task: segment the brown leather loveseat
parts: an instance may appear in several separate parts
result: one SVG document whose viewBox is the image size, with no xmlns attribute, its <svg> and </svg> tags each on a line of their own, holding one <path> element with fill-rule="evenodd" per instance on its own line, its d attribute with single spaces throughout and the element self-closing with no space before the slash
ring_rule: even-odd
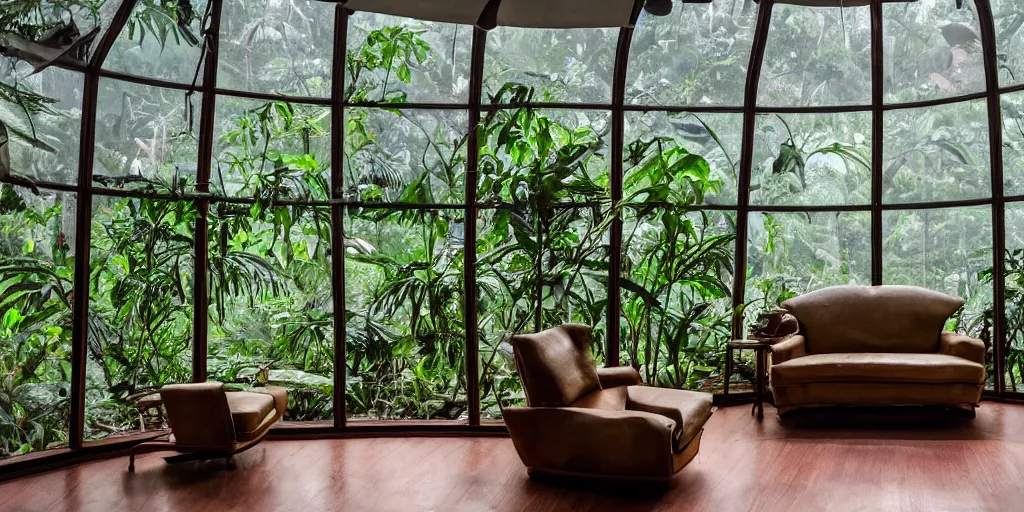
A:
<svg viewBox="0 0 1024 512">
<path fill-rule="evenodd" d="M 797 408 L 837 405 L 937 405 L 961 408 L 972 414 L 980 399 L 985 377 L 985 347 L 982 341 L 943 330 L 946 322 L 964 303 L 962 299 L 915 287 L 901 286 L 837 286 L 816 291 L 784 302 L 782 306 L 798 319 L 800 331 L 797 335 L 773 346 L 770 379 L 774 400 L 780 416 Z"/>
<path fill-rule="evenodd" d="M 592 338 L 591 329 L 585 325 L 567 324 L 539 333 L 514 336 L 512 341 L 516 361 L 529 406 L 504 408 L 503 415 L 515 447 L 530 475 L 540 474 L 578 476 L 620 480 L 665 480 L 680 470 L 696 456 L 704 426 L 712 412 L 712 396 L 706 393 L 641 386 L 640 374 L 631 367 L 596 368 L 590 349 Z"/>
</svg>

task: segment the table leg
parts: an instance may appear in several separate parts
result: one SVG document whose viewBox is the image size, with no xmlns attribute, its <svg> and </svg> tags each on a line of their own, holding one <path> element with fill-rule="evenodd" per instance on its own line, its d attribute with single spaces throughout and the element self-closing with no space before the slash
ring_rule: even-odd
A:
<svg viewBox="0 0 1024 512">
<path fill-rule="evenodd" d="M 755 368 L 757 375 L 756 381 L 757 393 L 756 399 L 757 413 L 757 420 L 763 420 L 763 405 L 765 390 L 765 381 L 766 351 L 762 349 L 756 351 L 757 353 Z"/>
<path fill-rule="evenodd" d="M 726 353 L 725 369 L 725 376 L 723 384 L 723 394 L 728 395 L 729 393 L 730 382 L 729 382 L 732 375 L 733 367 L 733 350 L 730 345 L 726 347 Z"/>
</svg>

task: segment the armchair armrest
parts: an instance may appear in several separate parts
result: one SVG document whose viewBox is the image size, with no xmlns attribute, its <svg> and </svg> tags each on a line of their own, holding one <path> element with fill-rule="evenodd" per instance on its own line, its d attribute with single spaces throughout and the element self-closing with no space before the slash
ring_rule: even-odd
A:
<svg viewBox="0 0 1024 512">
<path fill-rule="evenodd" d="M 984 343 L 980 340 L 948 331 L 945 331 L 940 334 L 940 340 L 939 353 L 947 354 L 959 357 L 984 365 L 985 361 L 986 349 Z"/>
<path fill-rule="evenodd" d="M 612 367 L 598 368 L 597 372 L 601 386 L 604 389 L 623 386 L 642 385 L 641 377 L 637 370 L 628 366 L 620 366 L 618 367 Z"/>
<path fill-rule="evenodd" d="M 778 364 L 793 359 L 807 355 L 806 348 L 806 341 L 804 335 L 795 335 L 777 344 L 771 346 L 772 364 Z"/>
<path fill-rule="evenodd" d="M 663 477 L 672 473 L 672 434 L 676 425 L 674 421 L 664 416 L 640 411 L 613 411 L 567 407 L 561 408 L 522 408 L 504 408 L 503 416 L 516 449 L 528 469 L 560 473 Z"/>
<path fill-rule="evenodd" d="M 279 416 L 283 416 L 288 404 L 288 399 L 287 390 L 284 388 L 276 386 L 265 386 L 261 387 L 253 387 L 250 391 L 255 393 L 259 393 L 271 395 L 274 399 L 275 403 L 275 409 Z"/>
</svg>

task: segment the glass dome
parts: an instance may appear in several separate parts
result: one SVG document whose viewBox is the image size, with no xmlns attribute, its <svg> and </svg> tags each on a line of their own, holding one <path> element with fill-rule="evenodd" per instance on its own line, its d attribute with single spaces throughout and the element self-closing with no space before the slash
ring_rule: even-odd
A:
<svg viewBox="0 0 1024 512">
<path fill-rule="evenodd" d="M 908 284 L 962 296 L 967 304 L 948 327 L 982 337 L 990 346 L 990 394 L 1007 397 L 1024 391 L 1024 6 L 1015 0 L 826 1 L 815 7 L 771 0 L 677 1 L 667 17 L 641 13 L 634 28 L 579 29 L 479 28 L 362 12 L 312 0 L 72 1 L 59 4 L 39 1 L 0 14 L 16 35 L 3 35 L 0 107 L 9 164 L 0 150 L 0 377 L 0 458 L 56 447 L 87 448 L 107 437 L 137 435 L 163 426 L 154 390 L 165 384 L 214 378 L 241 387 L 280 384 L 292 389 L 286 425 L 314 432 L 418 428 L 487 429 L 523 397 L 508 341 L 511 334 L 571 321 L 596 326 L 596 358 L 605 365 L 633 365 L 651 385 L 715 391 L 723 398 L 748 396 L 753 354 L 731 354 L 725 345 L 788 297 L 835 284 Z"/>
</svg>

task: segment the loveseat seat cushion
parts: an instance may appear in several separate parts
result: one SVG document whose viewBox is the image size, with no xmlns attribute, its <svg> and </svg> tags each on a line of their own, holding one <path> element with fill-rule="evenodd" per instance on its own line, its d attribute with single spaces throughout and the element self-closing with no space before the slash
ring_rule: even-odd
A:
<svg viewBox="0 0 1024 512">
<path fill-rule="evenodd" d="M 276 414 L 274 397 L 270 394 L 251 392 L 228 392 L 226 396 L 234 425 L 237 440 L 246 440 L 254 433 L 258 431 L 268 417 Z"/>
<path fill-rule="evenodd" d="M 673 432 L 676 452 L 680 451 L 699 434 L 712 413 L 712 395 L 708 393 L 643 386 L 629 386 L 627 409 L 659 414 L 675 421 L 676 426 Z"/>
<path fill-rule="evenodd" d="M 943 354 L 867 353 L 833 353 L 829 354 L 814 354 L 789 360 L 771 367 L 771 383 L 773 387 L 824 382 L 948 383 L 978 384 L 984 381 L 984 367 L 977 363 L 955 356 Z"/>
</svg>

